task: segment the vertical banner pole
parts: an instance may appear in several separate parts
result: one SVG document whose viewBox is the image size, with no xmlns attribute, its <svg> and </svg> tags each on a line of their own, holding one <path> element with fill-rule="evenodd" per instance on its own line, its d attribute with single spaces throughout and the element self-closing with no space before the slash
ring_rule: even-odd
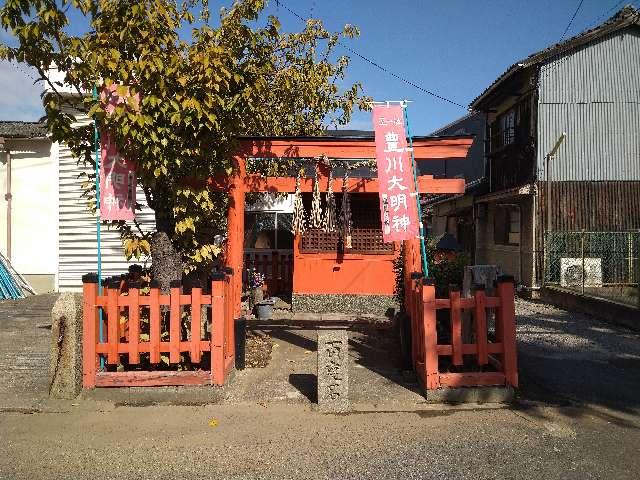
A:
<svg viewBox="0 0 640 480">
<path fill-rule="evenodd" d="M 428 262 L 427 263 L 424 226 L 422 219 L 422 213 L 421 208 L 419 187 L 417 179 L 417 169 L 413 149 L 412 138 L 407 111 L 407 102 L 403 101 L 402 103 L 410 150 L 413 171 L 414 185 L 415 186 L 417 209 L 419 226 L 421 254 L 422 260 L 423 275 L 426 279 L 429 275 Z"/>
<path fill-rule="evenodd" d="M 95 156 L 95 174 L 96 196 L 96 227 L 97 249 L 97 266 L 98 288 L 98 296 L 102 295 L 101 268 L 101 232 L 100 209 L 100 152 L 99 131 L 97 121 L 97 116 L 94 115 L 94 134 Z M 100 343 L 104 343 L 103 322 L 103 311 L 101 307 L 99 309 L 99 339 Z M 100 365 L 102 371 L 105 366 L 104 356 L 100 355 Z M 93 99 L 97 101 L 97 88 L 94 84 L 93 91 Z"/>
</svg>

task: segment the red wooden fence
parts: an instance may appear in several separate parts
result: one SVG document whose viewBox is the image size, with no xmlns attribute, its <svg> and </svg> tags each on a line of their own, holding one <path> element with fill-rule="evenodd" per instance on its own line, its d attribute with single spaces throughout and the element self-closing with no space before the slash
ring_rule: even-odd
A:
<svg viewBox="0 0 640 480">
<path fill-rule="evenodd" d="M 436 298 L 435 287 L 429 279 L 412 279 L 410 274 L 405 274 L 405 308 L 411 319 L 412 337 L 412 360 L 416 372 L 426 388 L 501 385 L 517 387 L 518 382 L 515 327 L 514 282 L 512 277 L 504 276 L 499 278 L 496 287 L 496 296 L 486 296 L 483 289 L 477 288 L 471 298 L 461 298 L 459 291 L 451 288 L 449 298 Z M 438 338 L 436 312 L 443 309 L 449 310 L 448 336 L 447 344 Z M 473 322 L 472 343 L 463 343 L 463 311 L 469 311 Z M 487 319 L 491 311 L 495 311 L 495 328 L 490 339 Z M 440 372 L 441 357 L 449 357 L 452 372 Z M 412 255 L 416 253 L 411 247 L 405 253 L 405 267 L 413 266 Z"/>
<path fill-rule="evenodd" d="M 143 386 L 207 384 L 224 385 L 225 376 L 234 362 L 234 324 L 230 277 L 220 274 L 212 280 L 210 292 L 206 293 L 199 287 L 192 287 L 190 294 L 183 294 L 180 284 L 172 284 L 170 294 L 162 294 L 157 286 L 152 285 L 147 294 L 141 294 L 138 282 L 111 281 L 103 288 L 102 295 L 98 295 L 97 275 L 93 274 L 83 276 L 83 388 L 118 386 Z M 159 366 L 163 353 L 170 366 L 181 363 L 181 353 L 188 353 L 193 366 L 201 363 L 203 352 L 210 352 L 210 368 L 190 371 L 137 370 L 127 371 L 100 371 L 100 356 L 108 367 L 120 364 L 123 355 L 131 368 L 139 368 L 141 354 L 149 354 L 149 364 Z M 185 306 L 189 306 L 190 323 L 187 338 L 181 338 L 182 313 Z M 210 331 L 209 338 L 203 338 L 202 305 L 211 307 L 210 321 L 205 319 Z M 140 309 L 149 309 L 148 333 L 141 337 Z M 168 310 L 168 339 L 162 339 L 162 305 Z M 99 338 L 100 321 L 102 322 L 103 340 Z"/>
</svg>

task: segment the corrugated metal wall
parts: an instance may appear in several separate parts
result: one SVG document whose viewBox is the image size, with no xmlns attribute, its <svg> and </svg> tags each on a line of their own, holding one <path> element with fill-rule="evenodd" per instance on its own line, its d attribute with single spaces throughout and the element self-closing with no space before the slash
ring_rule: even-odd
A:
<svg viewBox="0 0 640 480">
<path fill-rule="evenodd" d="M 545 156 L 562 132 L 567 132 L 567 137 L 549 168 L 550 179 L 556 181 L 640 180 L 640 29 L 636 28 L 616 33 L 542 66 L 540 73 L 538 107 L 538 129 L 539 135 L 537 159 L 539 180 L 545 180 Z"/>
<path fill-rule="evenodd" d="M 538 177 L 535 216 L 537 226 L 534 240 L 537 284 L 542 283 L 544 237 L 547 227 L 547 186 L 549 186 L 551 208 L 550 227 L 552 231 L 588 230 L 593 231 L 622 231 L 640 229 L 640 29 L 635 27 L 608 36 L 543 65 L 540 70 L 537 112 L 538 141 L 537 148 L 537 169 Z M 563 131 L 568 134 L 556 157 L 550 161 L 549 175 L 550 183 L 546 182 L 545 157 Z"/>
<path fill-rule="evenodd" d="M 59 178 L 58 257 L 58 291 L 80 291 L 82 287 L 81 278 L 83 274 L 97 271 L 96 226 L 95 218 L 87 207 L 87 199 L 81 196 L 83 191 L 82 184 L 86 179 L 77 177 L 82 170 L 89 172 L 89 167 L 81 167 L 65 145 L 58 145 Z M 103 277 L 124 273 L 132 262 L 126 262 L 118 230 L 109 230 L 104 225 L 101 230 L 102 256 L 102 267 Z M 144 193 L 138 187 L 137 202 L 145 205 L 141 213 L 136 214 L 138 221 L 145 231 L 151 231 L 155 224 L 153 211 L 146 207 Z"/>
</svg>

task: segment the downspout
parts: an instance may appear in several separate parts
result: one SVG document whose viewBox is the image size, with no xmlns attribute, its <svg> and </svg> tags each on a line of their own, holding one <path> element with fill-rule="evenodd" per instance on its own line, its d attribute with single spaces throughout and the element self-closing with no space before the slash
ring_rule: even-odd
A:
<svg viewBox="0 0 640 480">
<path fill-rule="evenodd" d="M 12 234 L 11 228 L 12 222 L 12 202 L 11 183 L 12 185 L 11 176 L 11 172 L 12 168 L 11 163 L 11 156 L 10 151 L 8 148 L 6 151 L 6 168 L 7 172 L 6 177 L 6 191 L 5 198 L 7 202 L 7 215 L 6 213 L 7 221 L 7 257 L 11 262 L 12 256 L 12 250 L 11 246 Z"/>
<path fill-rule="evenodd" d="M 10 150 L 6 147 L 5 138 L 0 137 L 0 153 L 5 153 L 6 155 L 5 161 L 6 169 L 6 188 L 5 199 L 7 203 L 6 218 L 6 234 L 7 258 L 11 262 L 11 240 L 12 236 L 11 231 L 11 217 L 12 205 L 11 201 L 12 197 L 11 190 L 11 161 Z"/>
</svg>

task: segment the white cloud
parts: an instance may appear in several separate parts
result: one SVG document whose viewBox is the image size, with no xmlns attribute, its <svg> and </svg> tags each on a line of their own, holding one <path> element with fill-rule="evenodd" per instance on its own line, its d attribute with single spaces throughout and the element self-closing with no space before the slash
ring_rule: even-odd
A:
<svg viewBox="0 0 640 480">
<path fill-rule="evenodd" d="M 39 119 L 44 113 L 40 96 L 43 89 L 40 83 L 34 84 L 35 75 L 29 68 L 22 64 L 10 63 L 3 60 L 0 64 L 0 120 L 13 120 L 34 121 Z"/>
</svg>

